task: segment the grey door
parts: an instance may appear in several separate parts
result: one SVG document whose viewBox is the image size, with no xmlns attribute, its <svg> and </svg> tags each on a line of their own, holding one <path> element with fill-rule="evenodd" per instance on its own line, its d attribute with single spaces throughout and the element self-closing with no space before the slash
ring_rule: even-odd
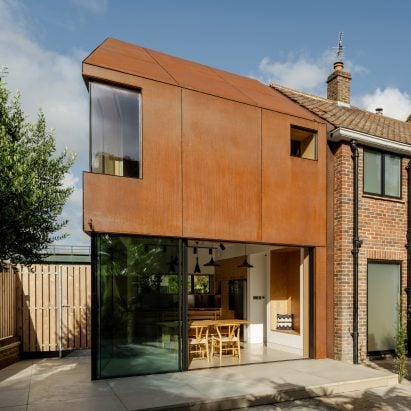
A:
<svg viewBox="0 0 411 411">
<path fill-rule="evenodd" d="M 397 325 L 398 309 L 400 294 L 400 265 L 396 263 L 368 263 L 368 352 L 395 350 L 395 338 Z"/>
</svg>

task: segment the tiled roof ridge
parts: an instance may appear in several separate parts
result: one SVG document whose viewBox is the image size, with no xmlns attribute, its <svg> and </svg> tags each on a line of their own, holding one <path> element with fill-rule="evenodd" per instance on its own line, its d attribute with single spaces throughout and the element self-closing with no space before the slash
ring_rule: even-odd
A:
<svg viewBox="0 0 411 411">
<path fill-rule="evenodd" d="M 382 114 L 377 114 L 357 106 L 350 105 L 348 106 L 343 105 L 339 105 L 337 101 L 331 100 L 324 97 L 314 95 L 310 93 L 304 92 L 297 90 L 281 85 L 274 83 L 269 83 L 269 86 L 281 92 L 298 103 L 306 107 L 306 105 L 293 98 L 289 94 L 285 93 L 288 92 L 300 95 L 301 97 L 305 97 L 325 102 L 346 110 L 356 110 L 372 116 L 378 119 L 386 119 L 390 121 L 398 122 L 400 124 L 406 124 L 411 126 L 411 123 L 405 120 L 401 120 Z M 322 117 L 321 114 L 316 113 L 319 115 Z"/>
<path fill-rule="evenodd" d="M 287 87 L 276 83 L 272 83 L 269 83 L 269 86 L 277 90 L 286 90 L 295 93 L 300 94 L 304 96 L 331 103 L 337 103 L 324 97 L 318 96 L 310 93 L 304 92 Z"/>
</svg>

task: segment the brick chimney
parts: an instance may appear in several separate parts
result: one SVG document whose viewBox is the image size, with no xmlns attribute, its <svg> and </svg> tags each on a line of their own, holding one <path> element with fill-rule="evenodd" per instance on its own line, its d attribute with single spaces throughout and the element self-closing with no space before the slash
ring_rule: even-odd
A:
<svg viewBox="0 0 411 411">
<path fill-rule="evenodd" d="M 350 104 L 350 88 L 351 74 L 344 71 L 344 64 L 341 60 L 334 63 L 334 70 L 332 74 L 330 74 L 327 80 L 327 98 L 335 101 Z"/>
</svg>

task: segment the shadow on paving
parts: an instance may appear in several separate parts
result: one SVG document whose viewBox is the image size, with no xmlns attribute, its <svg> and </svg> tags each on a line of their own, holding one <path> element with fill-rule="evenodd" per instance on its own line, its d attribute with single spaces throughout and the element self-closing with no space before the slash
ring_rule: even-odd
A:
<svg viewBox="0 0 411 411">
<path fill-rule="evenodd" d="M 364 365 L 377 370 L 383 369 L 387 370 L 391 372 L 394 372 L 394 358 L 392 357 L 385 357 L 387 358 L 367 361 Z M 407 358 L 407 365 L 408 375 L 407 379 L 411 381 L 411 358 Z"/>
<path fill-rule="evenodd" d="M 318 411 L 341 410 L 350 410 L 363 411 L 367 410 L 382 411 L 407 411 L 411 410 L 411 389 L 405 390 L 400 386 L 385 388 L 383 393 L 377 393 L 382 389 L 372 390 L 368 390 L 361 392 L 352 392 L 314 398 L 297 400 L 251 408 L 249 409 L 253 411 L 276 411 L 289 410 L 293 411 L 314 410 Z"/>
<path fill-rule="evenodd" d="M 191 372 L 188 379 L 185 373 L 166 374 L 95 381 L 90 381 L 90 360 L 84 352 L 85 357 L 40 360 L 17 363 L 0 371 L 0 411 L 2 406 L 20 406 L 28 404 L 28 411 L 48 411 L 54 410 L 65 411 L 98 409 L 99 411 L 156 409 L 173 410 L 213 411 L 255 407 L 261 410 L 280 410 L 284 409 L 305 410 L 359 410 L 363 409 L 382 410 L 411 410 L 411 383 L 407 382 L 408 393 L 401 385 L 352 393 L 335 394 L 336 390 L 342 389 L 338 383 L 332 387 L 321 386 L 319 377 L 311 373 L 309 382 L 313 388 L 306 388 L 306 384 L 300 372 L 291 369 L 290 375 L 296 383 L 292 383 L 280 374 L 280 367 L 277 374 L 266 373 L 263 377 L 260 367 L 242 366 L 243 373 L 238 369 L 222 369 L 217 373 Z M 390 408 L 394 402 L 396 408 Z"/>
</svg>

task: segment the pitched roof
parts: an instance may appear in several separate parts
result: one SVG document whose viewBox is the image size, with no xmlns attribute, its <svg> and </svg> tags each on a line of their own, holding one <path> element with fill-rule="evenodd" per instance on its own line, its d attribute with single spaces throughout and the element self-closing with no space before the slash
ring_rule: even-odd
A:
<svg viewBox="0 0 411 411">
<path fill-rule="evenodd" d="M 407 144 L 411 144 L 411 123 L 395 119 L 379 114 L 372 113 L 356 107 L 350 106 L 346 106 L 339 104 L 335 101 L 294 90 L 275 84 L 270 84 L 271 87 L 311 111 L 337 128 L 344 128 L 371 135 Z"/>
<path fill-rule="evenodd" d="M 266 85 L 254 79 L 238 75 L 215 68 L 186 60 L 112 38 L 108 38 L 89 55 L 83 62 L 83 76 L 87 77 L 87 66 L 94 66 L 149 79 L 197 91 L 262 108 L 306 118 L 313 119 L 312 113 Z M 316 121 L 321 121 L 316 115 Z"/>
</svg>

